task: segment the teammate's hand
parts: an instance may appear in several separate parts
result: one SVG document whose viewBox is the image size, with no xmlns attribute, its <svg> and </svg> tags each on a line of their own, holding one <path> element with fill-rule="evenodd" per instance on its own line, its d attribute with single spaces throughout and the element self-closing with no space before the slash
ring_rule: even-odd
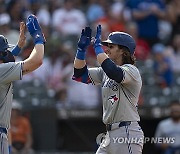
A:
<svg viewBox="0 0 180 154">
<path fill-rule="evenodd" d="M 23 46 L 24 46 L 26 42 L 25 29 L 25 24 L 26 23 L 22 22 L 20 24 L 20 32 L 19 36 L 18 45 L 19 48 L 23 48 Z"/>
<path fill-rule="evenodd" d="M 34 15 L 32 14 L 28 16 L 26 23 L 26 25 L 30 34 L 33 38 L 35 44 L 44 44 L 46 42 L 43 32 L 42 34 L 42 30 L 38 21 L 37 17 Z"/>
<path fill-rule="evenodd" d="M 26 42 L 25 29 L 25 23 L 24 22 L 20 22 L 20 32 L 18 41 L 17 45 L 13 48 L 11 52 L 13 56 L 18 56 L 21 50 L 24 46 Z"/>
<path fill-rule="evenodd" d="M 101 46 L 101 25 L 98 25 L 97 28 L 96 36 L 95 36 L 94 40 L 92 40 L 94 48 L 99 47 L 97 46 Z"/>
<path fill-rule="evenodd" d="M 92 31 L 90 27 L 85 27 L 85 29 L 82 29 L 81 35 L 79 40 L 78 43 L 78 49 L 81 51 L 85 52 L 85 49 L 90 45 L 91 41 L 91 33 Z"/>
</svg>

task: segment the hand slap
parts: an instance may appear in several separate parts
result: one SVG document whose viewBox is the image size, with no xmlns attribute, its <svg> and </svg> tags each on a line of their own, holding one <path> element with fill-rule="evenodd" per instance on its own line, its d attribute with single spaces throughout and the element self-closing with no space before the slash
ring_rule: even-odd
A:
<svg viewBox="0 0 180 154">
<path fill-rule="evenodd" d="M 93 41 L 94 48 L 99 47 L 97 46 L 101 46 L 101 25 L 98 25 L 97 28 L 95 39 Z"/>
<path fill-rule="evenodd" d="M 29 32 L 32 37 L 33 37 L 35 44 L 45 44 L 46 41 L 44 36 L 42 32 L 42 30 L 38 21 L 37 17 L 35 15 L 31 14 L 32 15 L 29 15 L 26 21 L 26 25 Z"/>
<path fill-rule="evenodd" d="M 97 28 L 96 37 L 94 38 L 101 40 L 101 25 L 98 25 Z"/>
<path fill-rule="evenodd" d="M 40 28 L 39 24 L 37 20 L 37 17 L 35 15 L 31 15 L 27 18 L 26 25 L 30 34 L 32 35 L 38 30 L 42 31 L 41 30 L 41 26 Z"/>
<path fill-rule="evenodd" d="M 93 44 L 93 46 L 95 50 L 96 55 L 101 54 L 99 53 L 104 53 L 104 51 L 101 46 L 102 46 L 101 43 L 101 25 L 98 25 L 97 28 L 96 35 L 94 39 L 92 40 Z"/>
<path fill-rule="evenodd" d="M 85 27 L 85 29 L 82 29 L 81 35 L 77 45 L 78 47 L 76 55 L 76 58 L 81 59 L 79 60 L 84 60 L 85 59 L 85 55 L 87 47 L 90 45 L 91 41 L 91 35 L 92 31 L 90 27 Z"/>
</svg>

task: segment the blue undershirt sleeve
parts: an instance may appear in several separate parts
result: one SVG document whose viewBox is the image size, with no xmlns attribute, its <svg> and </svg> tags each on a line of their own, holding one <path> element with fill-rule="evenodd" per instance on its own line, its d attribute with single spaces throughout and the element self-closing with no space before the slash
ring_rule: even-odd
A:
<svg viewBox="0 0 180 154">
<path fill-rule="evenodd" d="M 119 83 L 123 80 L 124 77 L 123 70 L 114 63 L 111 59 L 107 58 L 108 59 L 104 60 L 102 64 L 101 65 L 101 66 L 103 70 L 109 78 L 114 80 Z"/>
</svg>

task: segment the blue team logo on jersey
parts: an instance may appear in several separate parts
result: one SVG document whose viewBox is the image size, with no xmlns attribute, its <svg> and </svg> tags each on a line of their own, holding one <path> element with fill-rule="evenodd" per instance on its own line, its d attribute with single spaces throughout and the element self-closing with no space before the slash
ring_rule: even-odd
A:
<svg viewBox="0 0 180 154">
<path fill-rule="evenodd" d="M 103 83 L 103 87 L 111 88 L 113 91 L 118 91 L 118 84 L 113 80 L 110 79 L 108 80 Z"/>
<path fill-rule="evenodd" d="M 116 94 L 109 96 L 108 100 L 110 101 L 112 105 L 115 105 L 113 104 L 119 100 L 119 99 Z"/>
</svg>

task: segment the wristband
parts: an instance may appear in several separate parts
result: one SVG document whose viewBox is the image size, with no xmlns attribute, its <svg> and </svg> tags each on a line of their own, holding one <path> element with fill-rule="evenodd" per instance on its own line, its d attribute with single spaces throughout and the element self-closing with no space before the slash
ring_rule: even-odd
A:
<svg viewBox="0 0 180 154">
<path fill-rule="evenodd" d="M 37 41 L 37 42 L 34 43 L 36 44 L 43 44 L 45 43 L 41 41 Z"/>
<path fill-rule="evenodd" d="M 101 54 L 99 53 L 104 53 L 104 51 L 101 46 L 97 46 L 96 48 L 95 46 L 95 51 L 96 55 Z"/>
<path fill-rule="evenodd" d="M 80 50 L 82 51 L 79 50 L 81 49 L 78 49 L 76 54 L 76 58 L 81 60 L 85 60 L 85 51 Z"/>
<path fill-rule="evenodd" d="M 17 45 L 16 45 L 11 52 L 14 56 L 18 56 L 19 52 L 20 54 L 21 48 Z"/>
</svg>

